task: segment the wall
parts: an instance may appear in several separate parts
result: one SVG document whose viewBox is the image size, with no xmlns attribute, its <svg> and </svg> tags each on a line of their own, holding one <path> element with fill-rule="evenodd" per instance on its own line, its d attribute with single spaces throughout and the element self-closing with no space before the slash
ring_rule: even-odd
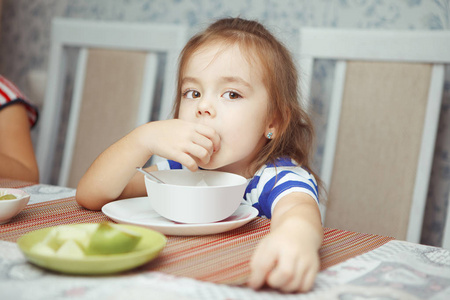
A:
<svg viewBox="0 0 450 300">
<path fill-rule="evenodd" d="M 1 21 L 0 62 L 0 72 L 8 77 L 26 92 L 30 92 L 28 78 L 31 71 L 45 71 L 47 67 L 50 38 L 51 19 L 56 16 L 97 20 L 115 20 L 139 22 L 155 22 L 185 24 L 189 26 L 191 34 L 207 24 L 210 20 L 226 16 L 238 16 L 259 20 L 271 29 L 292 51 L 296 56 L 298 45 L 298 29 L 303 26 L 351 28 L 402 29 L 413 30 L 450 30 L 450 0 L 267 0 L 193 0 L 189 1 L 175 0 L 35 0 L 3 0 L 3 16 Z M 433 245 L 440 245 L 441 238 L 450 186 L 450 71 L 447 67 L 445 88 L 429 193 L 428 197 L 422 242 Z M 328 105 L 326 96 L 329 90 L 329 80 L 319 80 L 314 87 L 313 109 L 318 131 L 317 165 L 319 164 L 323 145 L 323 133 Z M 325 78 L 330 68 L 328 64 L 324 63 L 316 69 L 316 75 L 321 79 Z"/>
</svg>

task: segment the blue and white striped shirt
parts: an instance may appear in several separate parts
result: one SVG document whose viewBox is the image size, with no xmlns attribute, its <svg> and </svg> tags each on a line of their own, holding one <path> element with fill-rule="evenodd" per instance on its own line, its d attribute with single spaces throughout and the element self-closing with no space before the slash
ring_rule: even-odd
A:
<svg viewBox="0 0 450 300">
<path fill-rule="evenodd" d="M 310 195 L 319 205 L 318 190 L 317 183 L 313 175 L 289 158 L 278 158 L 274 164 L 266 164 L 257 171 L 253 178 L 250 179 L 245 192 L 243 200 L 246 203 L 258 209 L 260 215 L 271 219 L 273 209 L 278 201 L 284 196 L 293 192 L 302 192 Z M 156 164 L 159 170 L 179 169 L 186 168 L 179 163 L 169 160 L 165 160 Z"/>
</svg>

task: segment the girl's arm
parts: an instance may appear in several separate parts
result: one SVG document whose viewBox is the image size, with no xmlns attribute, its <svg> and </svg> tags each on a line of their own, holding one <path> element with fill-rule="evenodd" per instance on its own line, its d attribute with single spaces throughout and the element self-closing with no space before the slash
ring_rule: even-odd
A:
<svg viewBox="0 0 450 300">
<path fill-rule="evenodd" d="M 153 154 L 166 158 L 174 160 L 184 165 L 192 171 L 196 171 L 199 162 L 208 162 L 214 150 L 219 145 L 219 138 L 215 131 L 206 126 L 183 121 L 176 119 L 171 120 L 151 122 L 137 128 L 105 150 L 93 163 L 79 182 L 76 194 L 76 199 L 79 204 L 89 209 L 98 210 L 107 203 L 116 199 L 142 196 L 146 195 L 144 179 L 143 175 L 136 171 L 136 167 L 142 167 Z M 157 170 L 155 165 L 146 170 L 151 171 Z"/>
<path fill-rule="evenodd" d="M 25 105 L 19 104 L 13 104 L 0 110 L 0 177 L 5 177 L 13 179 L 17 179 L 34 182 L 39 182 L 39 176 L 38 167 L 35 156 L 32 143 L 30 131 L 30 126 L 27 115 Z"/>
<path fill-rule="evenodd" d="M 89 209 L 96 210 L 100 210 L 103 205 L 113 200 L 117 199 L 122 195 L 132 197 L 141 196 L 145 195 L 145 188 L 143 176 L 136 172 L 135 168 L 139 166 L 143 166 L 148 159 L 152 154 L 146 146 L 142 142 L 141 135 L 145 134 L 142 128 L 138 128 L 115 143 L 108 148 L 95 160 L 81 179 L 78 184 L 76 194 L 76 201 L 81 205 Z"/>
<path fill-rule="evenodd" d="M 320 267 L 320 261 L 318 251 L 323 241 L 323 229 L 321 223 L 320 212 L 317 204 L 313 198 L 305 193 L 296 192 L 286 195 L 276 205 L 273 213 L 270 234 L 265 237 L 258 246 L 250 262 L 251 274 L 249 281 L 249 286 L 256 289 L 265 284 L 285 292 L 305 292 L 311 289 Z"/>
</svg>

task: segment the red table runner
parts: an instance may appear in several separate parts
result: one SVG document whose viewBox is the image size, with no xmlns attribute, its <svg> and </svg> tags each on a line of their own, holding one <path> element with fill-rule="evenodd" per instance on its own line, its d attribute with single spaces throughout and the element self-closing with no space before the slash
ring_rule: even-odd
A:
<svg viewBox="0 0 450 300">
<path fill-rule="evenodd" d="M 188 277 L 210 282 L 237 285 L 245 283 L 249 274 L 249 268 L 248 263 L 253 252 L 259 241 L 269 232 L 270 220 L 258 218 L 242 227 L 228 232 L 213 235 L 185 237 L 168 236 L 168 243 L 157 259 L 141 267 L 129 272 L 158 271 L 178 276 Z M 102 212 L 86 210 L 77 204 L 73 196 L 69 198 L 28 205 L 23 211 L 8 223 L 0 226 L 0 239 L 14 242 L 22 235 L 30 231 L 51 226 L 66 224 L 98 222 L 109 220 Z M 325 237 L 320 252 L 322 270 L 333 265 L 355 256 L 374 249 L 393 239 L 388 237 L 324 228 Z M 0 181 L 0 186 L 5 186 L 4 182 Z"/>
</svg>

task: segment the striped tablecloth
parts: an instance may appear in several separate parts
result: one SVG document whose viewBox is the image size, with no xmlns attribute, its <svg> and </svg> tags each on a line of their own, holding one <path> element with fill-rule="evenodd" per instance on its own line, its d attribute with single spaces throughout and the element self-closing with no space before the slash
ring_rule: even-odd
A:
<svg viewBox="0 0 450 300">
<path fill-rule="evenodd" d="M 130 271 L 130 273 L 150 271 L 158 271 L 178 276 L 188 277 L 210 282 L 237 285 L 244 284 L 250 272 L 248 264 L 251 256 L 259 241 L 269 233 L 270 220 L 258 218 L 242 227 L 225 233 L 206 236 L 194 236 L 190 237 L 168 236 L 168 243 L 157 259 L 137 269 Z M 0 226 L 0 239 L 14 242 L 22 235 L 30 231 L 51 226 L 66 224 L 98 222 L 110 220 L 99 211 L 91 211 L 79 206 L 73 197 L 29 205 L 18 215 L 8 223 Z M 320 250 L 321 264 L 321 270 L 376 248 L 393 239 L 388 237 L 324 228 L 325 234 L 323 244 Z M 18 181 L 4 180 L 0 179 L 0 187 L 19 188 L 31 185 Z"/>
</svg>

